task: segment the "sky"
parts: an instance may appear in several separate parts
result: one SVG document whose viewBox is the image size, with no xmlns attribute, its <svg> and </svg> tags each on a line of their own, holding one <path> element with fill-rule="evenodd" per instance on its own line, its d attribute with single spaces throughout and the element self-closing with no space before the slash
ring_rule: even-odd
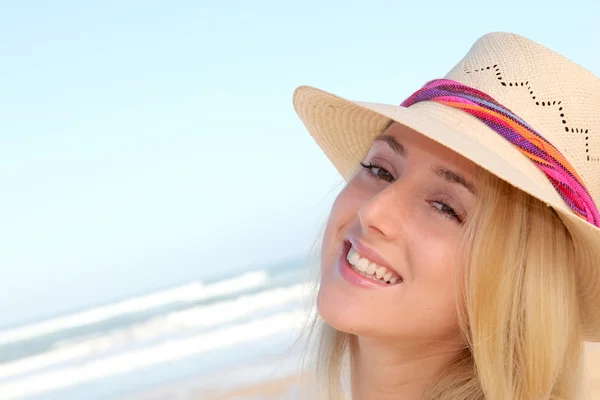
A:
<svg viewBox="0 0 600 400">
<path fill-rule="evenodd" d="M 599 76 L 600 1 L 506 1 L 498 3 L 463 1 L 298 1 L 55 1 L 2 2 L 0 6 L 0 145 L 0 327 L 7 327 L 195 280 L 213 279 L 287 259 L 306 257 L 343 182 L 307 132 L 292 108 L 292 93 L 298 85 L 313 85 L 351 99 L 397 104 L 427 81 L 444 76 L 466 53 L 476 39 L 492 30 L 518 33 L 564 54 Z"/>
</svg>

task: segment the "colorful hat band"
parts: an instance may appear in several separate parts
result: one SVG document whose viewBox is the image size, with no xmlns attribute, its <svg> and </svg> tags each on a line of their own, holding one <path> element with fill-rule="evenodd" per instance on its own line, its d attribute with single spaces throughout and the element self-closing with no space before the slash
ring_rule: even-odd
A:
<svg viewBox="0 0 600 400">
<path fill-rule="evenodd" d="M 560 152 L 549 142 L 524 121 L 485 93 L 452 80 L 440 79 L 428 83 L 404 101 L 401 106 L 408 107 L 420 101 L 435 101 L 453 107 L 458 108 L 476 117 L 513 144 L 542 170 L 565 201 L 575 213 L 595 226 L 600 227 L 600 215 L 595 204 L 581 179 L 573 167 Z"/>
</svg>

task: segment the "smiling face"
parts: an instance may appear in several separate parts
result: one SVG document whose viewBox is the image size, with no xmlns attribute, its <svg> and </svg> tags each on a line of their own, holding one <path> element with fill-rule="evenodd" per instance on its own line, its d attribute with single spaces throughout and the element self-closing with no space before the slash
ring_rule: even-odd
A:
<svg viewBox="0 0 600 400">
<path fill-rule="evenodd" d="M 463 223 L 475 205 L 474 164 L 439 144 L 409 129 L 393 123 L 373 144 L 359 170 L 350 180 L 334 202 L 324 236 L 321 258 L 322 273 L 317 302 L 319 312 L 325 321 L 338 330 L 363 336 L 404 340 L 455 340 L 460 333 L 456 306 L 457 274 L 461 268 L 457 259 Z"/>
</svg>

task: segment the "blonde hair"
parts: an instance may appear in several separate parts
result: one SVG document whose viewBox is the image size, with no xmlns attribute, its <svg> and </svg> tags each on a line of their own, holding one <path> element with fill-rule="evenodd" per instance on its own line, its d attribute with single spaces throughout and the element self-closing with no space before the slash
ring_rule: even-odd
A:
<svg viewBox="0 0 600 400">
<path fill-rule="evenodd" d="M 444 371 L 425 393 L 423 400 L 459 399 L 464 400 L 573 400 L 581 397 L 583 348 L 575 271 L 576 264 L 573 241 L 567 229 L 554 211 L 543 203 L 490 174 L 480 170 L 478 178 L 478 201 L 465 226 L 459 258 L 464 267 L 457 277 L 460 289 L 458 293 L 459 323 L 467 347 Z M 311 368 L 318 382 L 319 396 L 329 399 L 343 399 L 342 376 L 350 377 L 351 348 L 352 336 L 334 329 L 315 315 L 309 330 L 309 345 L 313 352 Z"/>
</svg>

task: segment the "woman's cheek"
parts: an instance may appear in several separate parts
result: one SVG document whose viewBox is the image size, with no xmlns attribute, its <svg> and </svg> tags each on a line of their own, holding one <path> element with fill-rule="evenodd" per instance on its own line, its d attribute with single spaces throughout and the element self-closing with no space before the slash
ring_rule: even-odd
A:
<svg viewBox="0 0 600 400">
<path fill-rule="evenodd" d="M 346 186 L 338 195 L 332 206 L 324 234 L 322 244 L 321 256 L 322 274 L 326 273 L 333 263 L 333 258 L 335 255 L 336 245 L 341 244 L 345 230 L 352 222 L 354 216 L 356 216 L 356 211 L 353 211 L 351 205 L 353 201 L 352 195 Z"/>
</svg>

